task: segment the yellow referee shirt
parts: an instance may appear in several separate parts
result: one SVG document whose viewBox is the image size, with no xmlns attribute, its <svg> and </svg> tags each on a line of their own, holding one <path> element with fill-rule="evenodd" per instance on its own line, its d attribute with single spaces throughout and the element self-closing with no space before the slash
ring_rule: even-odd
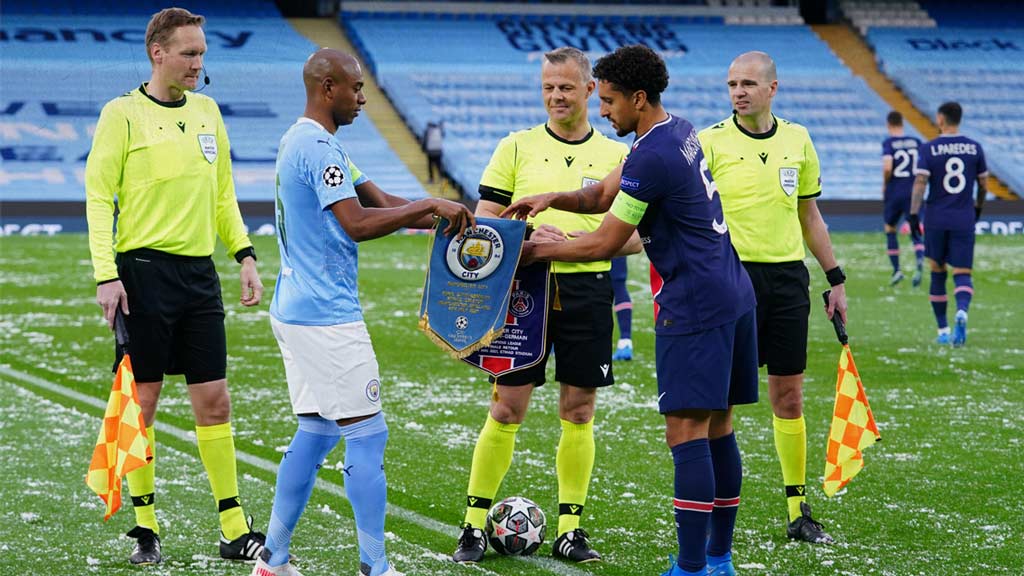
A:
<svg viewBox="0 0 1024 576">
<path fill-rule="evenodd" d="M 193 92 L 174 103 L 159 102 L 147 94 L 144 85 L 107 103 L 102 110 L 86 165 L 85 180 L 90 247 L 96 282 L 118 278 L 113 253 L 146 248 L 183 256 L 211 256 L 215 248 L 216 236 L 220 237 L 231 255 L 251 245 L 239 212 L 231 171 L 229 141 L 218 106 L 211 98 Z M 118 202 L 116 246 L 113 241 L 114 199 Z"/>
<path fill-rule="evenodd" d="M 568 141 L 554 134 L 544 123 L 531 129 L 513 132 L 500 141 L 482 177 L 480 184 L 480 198 L 507 206 L 520 198 L 550 192 L 571 191 L 599 181 L 623 161 L 629 149 L 623 144 L 615 141 L 592 129 L 586 137 L 578 141 Z M 605 214 L 579 214 L 552 209 L 548 209 L 531 220 L 536 224 L 550 224 L 567 233 L 581 230 L 591 232 L 599 227 Z M 553 262 L 553 270 L 558 273 L 610 271 L 610 261 L 579 263 Z"/>
<path fill-rule="evenodd" d="M 803 237 L 798 212 L 798 200 L 814 198 L 821 194 L 820 166 L 816 152 L 806 129 L 801 125 L 777 118 L 772 129 L 765 134 L 753 134 L 740 127 L 735 116 L 703 130 L 698 134 L 709 168 L 718 190 L 734 247 L 742 261 L 772 263 L 803 260 L 805 253 Z"/>
</svg>

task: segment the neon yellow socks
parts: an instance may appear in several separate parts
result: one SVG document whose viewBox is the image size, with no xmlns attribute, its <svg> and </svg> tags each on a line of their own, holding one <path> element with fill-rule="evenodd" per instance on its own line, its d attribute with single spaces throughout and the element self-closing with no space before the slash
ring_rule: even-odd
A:
<svg viewBox="0 0 1024 576">
<path fill-rule="evenodd" d="M 806 500 L 805 489 L 806 467 L 806 432 L 805 421 L 802 415 L 795 419 L 784 419 L 773 415 L 774 439 L 782 471 L 786 494 L 789 519 L 790 523 L 801 516 L 800 504 Z"/>
<path fill-rule="evenodd" d="M 519 424 L 501 424 L 489 414 L 481 431 L 474 450 L 467 493 L 467 507 L 464 521 L 476 528 L 484 528 L 486 516 L 501 483 L 511 464 Z"/>
<path fill-rule="evenodd" d="M 557 536 L 578 528 L 586 499 L 595 459 L 595 445 L 593 433 L 593 421 L 582 424 L 577 424 L 561 419 L 562 432 L 556 458 L 556 465 L 559 488 L 559 515 Z"/>
<path fill-rule="evenodd" d="M 196 437 L 201 459 L 206 470 L 214 497 L 218 505 L 221 529 L 225 538 L 233 540 L 248 532 L 249 528 L 246 522 L 238 494 L 235 448 L 230 423 L 226 423 L 210 426 L 196 426 Z"/>
<path fill-rule="evenodd" d="M 136 519 L 137 525 L 151 530 L 155 533 L 160 534 L 155 514 L 155 465 L 156 457 L 155 426 L 151 426 L 147 429 L 147 439 L 153 455 L 153 459 L 143 467 L 135 469 L 126 475 Z"/>
</svg>

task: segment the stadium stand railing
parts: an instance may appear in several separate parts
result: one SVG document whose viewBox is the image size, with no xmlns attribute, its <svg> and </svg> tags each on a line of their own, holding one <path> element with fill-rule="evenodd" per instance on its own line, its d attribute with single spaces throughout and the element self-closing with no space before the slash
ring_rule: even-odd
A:
<svg viewBox="0 0 1024 576">
<path fill-rule="evenodd" d="M 777 60 L 781 84 L 774 108 L 780 117 L 806 125 L 821 157 L 825 198 L 876 199 L 880 190 L 880 142 L 885 136 L 883 119 L 889 107 L 859 78 L 854 76 L 806 26 L 746 26 L 692 23 L 680 17 L 645 18 L 628 22 L 613 18 L 554 18 L 543 20 L 497 15 L 479 20 L 445 19 L 414 14 L 369 15 L 345 12 L 341 18 L 349 37 L 373 66 L 379 83 L 415 133 L 422 134 L 428 121 L 444 121 L 446 133 L 443 166 L 467 197 L 476 198 L 480 176 L 498 140 L 512 131 L 535 125 L 545 120 L 539 85 L 539 67 L 543 52 L 567 43 L 588 51 L 593 59 L 624 43 L 647 42 L 664 55 L 672 78 L 664 99 L 667 109 L 703 128 L 729 116 L 731 110 L 725 81 L 728 65 L 735 56 L 747 50 L 765 50 Z M 590 120 L 597 129 L 610 134 L 608 122 L 599 118 L 596 98 L 590 102 Z"/>
<path fill-rule="evenodd" d="M 96 0 L 41 2 L 18 0 L 3 4 L 3 56 L 0 62 L 3 90 L 0 105 L 0 202 L 84 201 L 84 167 L 98 115 L 104 103 L 149 79 L 150 67 L 144 51 L 144 31 L 149 16 L 165 6 L 144 0 L 116 11 Z M 275 160 L 280 136 L 303 112 L 306 99 L 301 75 L 302 65 L 316 46 L 293 29 L 281 16 L 272 2 L 229 0 L 190 7 L 207 18 L 206 33 L 208 48 L 205 64 L 211 83 L 201 91 L 219 103 L 230 136 L 237 196 L 242 201 L 273 201 L 275 191 Z M 387 192 L 412 199 L 428 196 L 421 183 L 400 160 L 369 118 L 361 117 L 341 132 L 341 139 L 356 165 Z"/>
</svg>

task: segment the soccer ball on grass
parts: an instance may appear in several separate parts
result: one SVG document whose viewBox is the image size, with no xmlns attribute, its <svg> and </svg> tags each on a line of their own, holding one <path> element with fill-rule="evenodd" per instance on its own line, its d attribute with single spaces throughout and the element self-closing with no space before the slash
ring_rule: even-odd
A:
<svg viewBox="0 0 1024 576">
<path fill-rule="evenodd" d="M 499 554 L 527 556 L 533 554 L 544 541 L 546 530 L 546 518 L 542 510 L 533 501 L 519 496 L 506 498 L 492 507 L 487 516 L 485 530 L 490 544 Z"/>
</svg>

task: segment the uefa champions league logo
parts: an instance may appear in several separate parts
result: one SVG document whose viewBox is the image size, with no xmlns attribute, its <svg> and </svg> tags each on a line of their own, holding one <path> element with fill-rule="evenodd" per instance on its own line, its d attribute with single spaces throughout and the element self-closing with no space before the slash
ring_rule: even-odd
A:
<svg viewBox="0 0 1024 576">
<path fill-rule="evenodd" d="M 456 277 L 470 282 L 481 280 L 491 275 L 498 267 L 504 255 L 504 246 L 501 236 L 494 228 L 484 225 L 478 225 L 473 228 L 467 229 L 461 240 L 452 239 L 449 243 L 446 255 L 446 262 L 449 269 Z"/>
</svg>

